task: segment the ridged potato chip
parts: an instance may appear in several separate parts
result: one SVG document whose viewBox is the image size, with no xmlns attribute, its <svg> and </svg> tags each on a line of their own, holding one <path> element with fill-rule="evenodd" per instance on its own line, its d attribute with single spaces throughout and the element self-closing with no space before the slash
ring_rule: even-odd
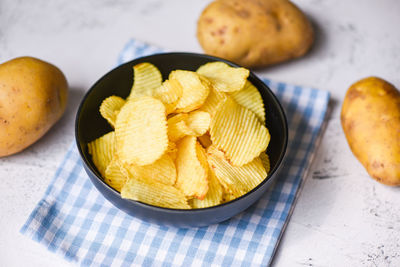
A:
<svg viewBox="0 0 400 267">
<path fill-rule="evenodd" d="M 249 75 L 249 70 L 244 68 L 234 68 L 223 62 L 215 62 L 211 62 L 200 66 L 196 72 L 204 76 L 209 80 L 210 80 L 213 86 L 217 91 L 224 92 L 233 92 L 238 91 L 242 89 Z"/>
<path fill-rule="evenodd" d="M 175 162 L 175 160 L 177 156 L 177 148 L 176 143 L 175 143 L 171 141 L 169 141 L 166 153 L 170 156 L 173 161 Z"/>
<path fill-rule="evenodd" d="M 152 96 L 155 90 L 156 89 L 161 86 L 162 82 L 162 76 L 160 72 L 157 67 L 150 63 L 145 62 L 137 64 L 133 67 L 134 75 L 134 80 L 132 88 L 129 97 L 128 95 L 128 100 L 134 97 L 143 96 Z"/>
<path fill-rule="evenodd" d="M 206 174 L 206 179 L 208 176 L 208 172 L 209 166 L 205 150 L 197 140 L 196 138 L 196 154 L 201 166 L 202 166 L 203 169 L 206 170 L 207 176 Z"/>
<path fill-rule="evenodd" d="M 151 164 L 142 166 L 126 165 L 124 166 L 128 173 L 130 177 L 139 178 L 142 180 L 153 182 L 159 182 L 168 185 L 174 185 L 176 181 L 176 168 L 174 162 L 168 154 L 164 154 L 162 157 Z"/>
<path fill-rule="evenodd" d="M 210 135 L 207 133 L 203 135 L 198 137 L 198 139 L 200 143 L 204 148 L 208 148 L 212 143 L 211 138 L 210 140 Z"/>
<path fill-rule="evenodd" d="M 194 135 L 195 133 L 187 126 L 186 121 L 189 115 L 185 113 L 180 113 L 170 118 L 167 120 L 168 128 L 168 137 L 170 141 L 175 142 L 188 135 Z"/>
<path fill-rule="evenodd" d="M 267 173 L 260 158 L 258 156 L 250 162 L 244 165 L 240 166 L 235 166 L 231 165 L 225 157 L 224 153 L 212 145 L 207 150 L 207 158 L 210 166 L 214 171 L 216 176 L 225 189 L 236 197 L 240 196 L 251 190 L 261 183 L 266 177 Z"/>
<path fill-rule="evenodd" d="M 171 72 L 169 76 L 169 80 L 177 80 L 181 84 L 183 91 L 182 95 L 178 102 L 176 106 L 176 112 L 189 112 L 200 107 L 206 99 L 209 93 L 210 89 L 210 85 L 209 81 L 203 78 L 195 72 L 182 70 L 176 70 Z"/>
<path fill-rule="evenodd" d="M 205 134 L 208 130 L 210 126 L 211 119 L 209 113 L 202 111 L 195 111 L 188 113 L 180 113 L 175 115 L 167 120 L 168 128 L 168 137 L 170 141 L 175 142 L 188 135 L 199 136 Z"/>
<path fill-rule="evenodd" d="M 116 151 L 120 161 L 124 164 L 141 166 L 153 163 L 163 155 L 166 150 L 168 145 L 167 124 L 165 112 L 165 108 L 161 101 L 151 97 L 145 96 L 130 99 L 122 108 L 117 117 L 115 130 L 116 140 Z"/>
<path fill-rule="evenodd" d="M 211 140 L 217 147 L 225 152 L 227 158 L 234 166 L 241 166 L 253 160 L 254 158 L 259 156 L 261 152 L 266 150 L 270 140 L 270 135 L 268 130 L 265 126 L 261 124 L 256 115 L 251 111 L 238 104 L 232 99 L 229 97 L 226 101 L 219 106 L 215 115 L 212 119 L 210 129 Z"/>
<path fill-rule="evenodd" d="M 175 111 L 175 108 L 177 104 L 183 93 L 183 89 L 181 85 L 177 80 L 173 79 L 169 80 L 167 80 L 162 83 L 162 85 L 155 90 L 153 96 L 158 99 L 162 101 L 166 108 L 166 113 L 169 114 Z"/>
<path fill-rule="evenodd" d="M 246 81 L 244 88 L 239 91 L 232 93 L 231 96 L 237 103 L 241 105 L 255 113 L 261 123 L 265 124 L 265 110 L 263 100 L 260 93 L 256 87 L 249 81 Z"/>
<path fill-rule="evenodd" d="M 128 174 L 121 164 L 116 156 L 114 156 L 114 157 L 108 165 L 105 171 L 104 180 L 106 183 L 119 192 L 120 192 L 128 177 Z"/>
<path fill-rule="evenodd" d="M 124 99 L 118 96 L 113 95 L 103 100 L 100 107 L 100 113 L 102 117 L 106 119 L 113 128 L 115 128 L 115 124 L 116 118 L 120 110 L 125 103 Z"/>
<path fill-rule="evenodd" d="M 189 205 L 184 194 L 178 189 L 173 186 L 157 182 L 144 181 L 139 179 L 129 178 L 124 185 L 121 190 L 121 197 L 123 198 L 130 199 L 156 206 L 177 209 L 190 209 Z"/>
<path fill-rule="evenodd" d="M 189 129 L 193 131 L 195 136 L 200 136 L 204 134 L 209 130 L 211 119 L 210 114 L 206 112 L 202 111 L 193 111 L 188 114 L 188 116 L 185 120 L 185 122 Z"/>
<path fill-rule="evenodd" d="M 223 188 L 219 181 L 216 177 L 214 172 L 212 168 L 209 168 L 208 177 L 208 190 L 206 195 L 204 199 L 202 200 L 195 198 L 190 200 L 189 202 L 192 208 L 204 208 L 214 206 L 220 204 L 222 201 L 223 192 Z"/>
<path fill-rule="evenodd" d="M 205 156 L 204 151 L 200 150 L 201 146 L 197 142 L 196 137 L 192 136 L 186 136 L 177 143 L 178 151 L 176 161 L 177 174 L 177 178 L 175 186 L 183 192 L 185 196 L 190 197 L 195 197 L 200 199 L 204 198 L 207 192 L 208 188 L 208 180 L 207 182 L 208 168 L 206 161 L 204 165 L 204 160 Z"/>
<path fill-rule="evenodd" d="M 231 201 L 237 198 L 236 196 L 229 192 L 225 190 L 224 190 L 222 198 L 222 201 L 220 202 L 225 203 Z"/>
<path fill-rule="evenodd" d="M 262 162 L 264 167 L 266 170 L 267 174 L 269 174 L 270 170 L 270 163 L 269 156 L 264 152 L 263 151 L 260 155 L 260 158 Z"/>
<path fill-rule="evenodd" d="M 175 143 L 171 141 L 170 142 L 169 140 L 167 149 L 166 153 L 177 152 L 177 148 L 176 143 Z"/>
<path fill-rule="evenodd" d="M 213 117 L 216 111 L 219 104 L 223 102 L 224 102 L 227 97 L 226 93 L 217 91 L 211 86 L 211 88 L 208 96 L 204 103 L 199 109 L 199 110 L 204 111 L 209 113 L 211 117 Z"/>
<path fill-rule="evenodd" d="M 112 131 L 96 139 L 88 144 L 88 151 L 92 156 L 92 160 L 94 164 L 102 176 L 104 178 L 106 168 L 111 161 L 113 157 L 115 150 L 115 133 L 116 132 Z"/>
</svg>

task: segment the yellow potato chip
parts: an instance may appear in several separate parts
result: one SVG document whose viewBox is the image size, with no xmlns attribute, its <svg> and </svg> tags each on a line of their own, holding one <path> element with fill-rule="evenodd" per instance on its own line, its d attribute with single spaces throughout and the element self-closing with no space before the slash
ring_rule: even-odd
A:
<svg viewBox="0 0 400 267">
<path fill-rule="evenodd" d="M 196 154 L 201 166 L 202 166 L 203 169 L 206 170 L 207 176 L 206 174 L 206 179 L 208 176 L 208 171 L 209 167 L 208 160 L 207 158 L 205 149 L 203 148 L 199 142 L 198 143 L 196 138 Z"/>
<path fill-rule="evenodd" d="M 224 153 L 216 148 L 213 144 L 207 150 L 207 156 L 210 167 L 214 170 L 216 176 L 221 184 L 224 186 L 225 190 L 232 194 L 236 197 L 238 197 L 251 190 L 262 182 L 266 177 L 267 173 L 264 167 L 260 158 L 258 157 L 246 164 L 241 166 L 235 166 L 231 165 L 225 157 Z"/>
<path fill-rule="evenodd" d="M 132 177 L 147 181 L 154 182 L 159 182 L 168 185 L 174 185 L 176 180 L 176 170 L 174 162 L 168 154 L 164 154 L 162 157 L 151 164 L 142 166 L 126 165 L 124 166 L 128 173 L 130 177 Z"/>
<path fill-rule="evenodd" d="M 173 161 L 175 161 L 177 154 L 177 147 L 175 143 L 171 141 L 169 141 L 168 146 L 166 153 L 170 156 Z"/>
<path fill-rule="evenodd" d="M 237 91 L 231 94 L 231 97 L 239 104 L 250 110 L 256 114 L 261 123 L 265 124 L 265 110 L 263 100 L 260 93 L 256 87 L 249 81 L 246 81 L 246 83 L 243 89 L 239 91 Z"/>
<path fill-rule="evenodd" d="M 139 179 L 129 178 L 124 185 L 121 190 L 121 197 L 123 198 L 130 199 L 156 206 L 177 209 L 190 209 L 185 196 L 181 191 L 173 186 L 157 182 L 144 181 Z"/>
<path fill-rule="evenodd" d="M 140 166 L 150 164 L 154 162 L 162 156 L 166 150 L 168 145 L 167 126 L 165 108 L 161 101 L 151 97 L 145 96 L 133 98 L 124 105 L 117 117 L 115 130 L 116 142 L 116 152 L 120 160 L 123 164 L 136 165 Z"/>
<path fill-rule="evenodd" d="M 124 169 L 116 156 L 114 156 L 114 157 L 107 167 L 105 171 L 104 180 L 106 183 L 119 192 L 120 192 L 128 177 L 128 174 L 125 169 Z"/>
<path fill-rule="evenodd" d="M 221 202 L 224 203 L 231 201 L 237 198 L 235 195 L 229 192 L 224 190 Z"/>
<path fill-rule="evenodd" d="M 115 124 L 116 118 L 120 110 L 125 103 L 124 99 L 118 96 L 110 96 L 102 101 L 100 108 L 100 113 L 102 117 L 106 119 L 113 128 L 115 128 Z"/>
<path fill-rule="evenodd" d="M 176 70 L 171 72 L 169 76 L 169 80 L 177 80 L 181 84 L 182 88 L 182 95 L 178 102 L 176 106 L 176 112 L 189 112 L 200 107 L 204 102 L 209 94 L 210 88 L 210 83 L 195 72 L 182 70 Z"/>
<path fill-rule="evenodd" d="M 166 108 L 166 113 L 169 114 L 175 111 L 175 108 L 179 100 L 183 93 L 183 90 L 181 85 L 177 80 L 173 79 L 169 80 L 167 80 L 162 83 L 162 85 L 155 90 L 153 96 L 158 99 L 162 101 Z"/>
<path fill-rule="evenodd" d="M 111 161 L 113 157 L 115 149 L 115 132 L 113 131 L 106 134 L 101 137 L 96 139 L 88 144 L 88 151 L 92 156 L 92 160 L 94 164 L 102 176 L 104 178 L 106 168 Z"/>
<path fill-rule="evenodd" d="M 209 113 L 211 117 L 213 117 L 216 111 L 219 104 L 225 101 L 226 97 L 227 97 L 226 93 L 217 91 L 211 86 L 210 92 L 207 98 L 204 103 L 199 109 L 199 110 L 204 111 Z"/>
<path fill-rule="evenodd" d="M 188 135 L 199 136 L 204 134 L 208 131 L 210 124 L 211 119 L 209 114 L 207 112 L 199 111 L 194 111 L 190 113 L 180 113 L 175 115 L 167 120 L 168 128 L 168 136 L 170 141 L 175 142 Z"/>
<path fill-rule="evenodd" d="M 201 146 L 197 142 L 196 137 L 192 136 L 186 136 L 177 143 L 178 152 L 176 160 L 177 176 L 177 180 L 175 186 L 183 192 L 186 196 L 191 197 L 195 197 L 200 199 L 204 198 L 207 192 L 208 188 L 208 183 L 207 179 L 208 171 L 208 166 L 204 164 L 204 151 L 200 150 Z"/>
<path fill-rule="evenodd" d="M 253 160 L 254 158 L 259 156 L 261 152 L 266 150 L 270 140 L 270 135 L 268 130 L 265 126 L 261 124 L 256 115 L 251 111 L 238 104 L 229 97 L 226 101 L 219 106 L 215 115 L 211 120 L 210 133 L 212 142 L 220 149 L 224 151 L 227 157 L 234 166 L 241 166 Z"/>
<path fill-rule="evenodd" d="M 133 67 L 134 75 L 134 80 L 130 95 L 128 96 L 128 100 L 134 97 L 143 96 L 152 96 L 155 89 L 161 86 L 162 82 L 162 76 L 160 72 L 157 67 L 150 63 L 145 62 L 137 64 Z"/>
<path fill-rule="evenodd" d="M 246 80 L 249 75 L 249 70 L 244 68 L 238 68 L 232 67 L 227 64 L 223 62 L 210 62 L 199 67 L 198 71 L 196 72 L 204 76 L 209 80 L 210 80 L 213 86 L 217 91 L 224 92 L 233 92 L 241 90 L 245 84 Z"/>
<path fill-rule="evenodd" d="M 189 129 L 193 131 L 195 136 L 200 136 L 206 133 L 208 130 L 210 126 L 211 118 L 209 113 L 202 111 L 193 111 L 188 114 L 188 116 L 185 120 L 185 122 Z"/>
<path fill-rule="evenodd" d="M 209 188 L 206 195 L 204 199 L 202 200 L 196 198 L 192 199 L 189 201 L 190 205 L 194 208 L 204 208 L 214 206 L 220 204 L 222 201 L 223 192 L 223 188 L 220 183 L 218 179 L 216 177 L 214 171 L 210 168 L 209 167 L 208 178 L 208 184 Z"/>
<path fill-rule="evenodd" d="M 166 151 L 167 153 L 176 152 L 177 150 L 176 143 L 175 143 L 171 141 L 169 141 L 168 144 L 167 151 Z"/>
<path fill-rule="evenodd" d="M 263 152 L 260 154 L 260 158 L 263 164 L 263 165 L 266 170 L 267 174 L 269 174 L 270 170 L 270 163 L 269 156 L 265 153 L 267 152 Z"/>
<path fill-rule="evenodd" d="M 203 135 L 198 137 L 198 139 L 200 143 L 204 148 L 208 148 L 212 143 L 210 137 L 211 136 L 207 133 Z"/>
<path fill-rule="evenodd" d="M 194 132 L 188 127 L 186 123 L 186 119 L 188 118 L 188 114 L 184 113 L 181 113 L 171 117 L 167 120 L 168 128 L 168 137 L 170 141 L 175 142 L 187 135 L 194 135 Z"/>
</svg>

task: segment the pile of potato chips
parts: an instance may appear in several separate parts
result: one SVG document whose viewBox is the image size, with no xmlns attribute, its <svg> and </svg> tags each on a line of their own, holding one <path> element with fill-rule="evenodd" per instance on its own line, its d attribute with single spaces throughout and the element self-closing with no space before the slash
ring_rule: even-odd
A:
<svg viewBox="0 0 400 267">
<path fill-rule="evenodd" d="M 266 178 L 269 171 L 269 158 L 265 152 L 271 138 L 265 124 L 265 111 L 262 98 L 256 87 L 247 80 L 250 71 L 244 68 L 234 68 L 222 62 L 212 62 L 201 66 L 197 71 L 173 70 L 166 81 L 162 81 L 162 75 L 155 65 L 146 62 L 134 66 L 134 83 L 130 94 L 127 99 L 116 96 L 110 96 L 103 101 L 100 107 L 100 113 L 110 124 L 114 130 L 88 144 L 88 149 L 95 165 L 106 183 L 121 193 L 121 197 L 135 200 L 157 206 L 178 209 L 205 208 L 232 200 L 250 191 Z"/>
</svg>

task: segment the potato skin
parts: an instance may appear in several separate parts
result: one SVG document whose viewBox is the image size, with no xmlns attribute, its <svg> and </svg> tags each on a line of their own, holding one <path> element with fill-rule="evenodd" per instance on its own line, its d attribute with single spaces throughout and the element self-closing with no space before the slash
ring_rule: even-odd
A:
<svg viewBox="0 0 400 267">
<path fill-rule="evenodd" d="M 286 0 L 216 0 L 204 9 L 198 21 L 197 32 L 197 37 L 200 44 L 206 53 L 215 56 L 227 59 L 246 67 L 261 67 L 281 62 L 304 55 L 310 48 L 314 40 L 314 33 L 311 24 L 303 13 L 292 3 Z"/>
<path fill-rule="evenodd" d="M 68 87 L 66 78 L 58 68 L 48 63 L 38 59 L 30 57 L 19 57 L 6 62 L 0 65 L 0 157 L 10 155 L 18 152 L 35 142 L 46 133 L 55 122 L 61 117 L 65 110 L 67 101 Z"/>
<path fill-rule="evenodd" d="M 375 77 L 368 77 L 355 83 L 348 89 L 342 106 L 341 117 L 341 124 L 347 140 L 353 153 L 363 165 L 371 177 L 384 184 L 394 186 L 400 186 L 400 92 L 391 84 L 382 79 Z"/>
</svg>

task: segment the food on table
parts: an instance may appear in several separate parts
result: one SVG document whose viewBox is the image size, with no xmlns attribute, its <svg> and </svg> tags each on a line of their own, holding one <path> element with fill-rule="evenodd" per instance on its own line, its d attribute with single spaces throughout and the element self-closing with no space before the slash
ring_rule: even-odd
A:
<svg viewBox="0 0 400 267">
<path fill-rule="evenodd" d="M 341 114 L 341 121 L 343 130 L 350 147 L 353 153 L 366 169 L 370 176 L 379 182 L 387 185 L 400 186 L 400 93 L 393 85 L 382 79 L 375 77 L 368 77 L 353 84 L 348 90 L 344 99 Z"/>
<path fill-rule="evenodd" d="M 232 98 L 228 98 L 227 100 L 220 104 L 210 126 L 210 131 L 211 141 L 220 149 L 224 151 L 227 158 L 234 166 L 241 166 L 253 160 L 254 158 L 259 156 L 261 152 L 265 151 L 270 141 L 270 135 L 268 129 L 261 123 L 253 112 L 238 104 Z"/>
<path fill-rule="evenodd" d="M 151 63 L 142 63 L 134 66 L 134 77 L 141 82 L 134 82 L 132 91 L 140 88 L 138 93 L 131 92 L 127 100 L 114 96 L 107 97 L 100 106 L 100 114 L 116 129 L 88 143 L 88 149 L 94 163 L 105 182 L 120 193 L 122 197 L 158 206 L 178 209 L 203 208 L 217 205 L 234 199 L 250 191 L 265 179 L 269 171 L 269 159 L 265 151 L 271 138 L 265 125 L 265 108 L 260 93 L 247 79 L 249 71 L 243 68 L 233 68 L 222 62 L 212 62 L 201 66 L 196 72 L 184 70 L 173 70 L 166 81 L 159 82 L 159 70 Z M 140 84 L 150 84 L 152 88 L 140 86 Z"/>
<path fill-rule="evenodd" d="M 301 10 L 288 0 L 215 0 L 205 8 L 199 18 L 197 28 L 197 37 L 200 44 L 206 53 L 226 59 L 247 67 L 260 67 L 278 63 L 302 56 L 309 50 L 314 40 L 314 36 L 313 29 L 310 22 Z"/>
<path fill-rule="evenodd" d="M 171 72 L 169 76 L 169 80 L 177 80 L 180 84 L 182 88 L 182 94 L 178 101 L 176 105 L 176 112 L 189 112 L 199 108 L 203 104 L 207 97 L 209 93 L 211 85 L 209 81 L 195 72 L 183 70 L 176 70 Z"/>
<path fill-rule="evenodd" d="M 133 68 L 134 72 L 134 82 L 132 88 L 131 93 L 128 97 L 128 99 L 139 96 L 153 96 L 154 90 L 161 86 L 162 80 L 162 76 L 159 70 L 152 64 L 146 62 L 135 65 Z"/>
<path fill-rule="evenodd" d="M 68 88 L 67 81 L 63 73 L 55 66 L 51 64 L 33 57 L 20 57 L 0 64 L 0 157 L 10 155 L 19 152 L 32 144 L 42 137 L 61 117 L 66 108 L 68 92 Z"/>
<path fill-rule="evenodd" d="M 104 99 L 100 106 L 99 110 L 103 118 L 105 118 L 112 127 L 115 128 L 115 124 L 117 116 L 120 110 L 125 103 L 126 101 L 122 98 L 118 96 L 111 96 L 105 99 Z"/>
<path fill-rule="evenodd" d="M 161 101 L 149 96 L 141 96 L 137 97 L 133 97 L 123 106 L 118 114 L 116 122 L 115 133 L 116 153 L 119 158 L 124 164 L 128 164 L 141 166 L 151 164 L 160 158 L 164 153 L 168 146 L 167 123 L 165 112 L 165 107 Z"/>
</svg>

